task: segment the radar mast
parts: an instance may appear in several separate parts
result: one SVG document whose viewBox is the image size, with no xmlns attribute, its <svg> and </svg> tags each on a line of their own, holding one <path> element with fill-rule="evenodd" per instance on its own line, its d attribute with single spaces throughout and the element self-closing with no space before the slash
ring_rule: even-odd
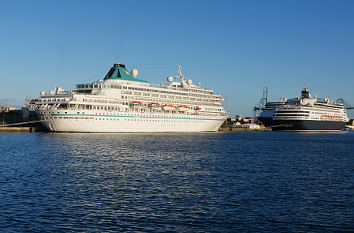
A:
<svg viewBox="0 0 354 233">
<path fill-rule="evenodd" d="M 181 83 L 184 83 L 184 76 L 183 76 L 181 71 L 181 67 L 182 66 L 178 65 L 178 72 L 179 76 L 181 79 Z"/>
</svg>

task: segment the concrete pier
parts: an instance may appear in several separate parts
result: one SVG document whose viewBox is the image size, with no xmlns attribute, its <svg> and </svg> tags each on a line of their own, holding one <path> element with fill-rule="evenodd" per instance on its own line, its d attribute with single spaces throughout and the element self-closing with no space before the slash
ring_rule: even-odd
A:
<svg viewBox="0 0 354 233">
<path fill-rule="evenodd" d="M 34 127 L 4 127 L 0 126 L 0 133 L 3 132 L 37 132 L 38 130 Z"/>
<path fill-rule="evenodd" d="M 218 130 L 221 131 L 272 131 L 272 129 L 270 128 L 264 128 L 266 127 L 258 128 L 249 128 L 233 127 L 222 127 Z"/>
</svg>

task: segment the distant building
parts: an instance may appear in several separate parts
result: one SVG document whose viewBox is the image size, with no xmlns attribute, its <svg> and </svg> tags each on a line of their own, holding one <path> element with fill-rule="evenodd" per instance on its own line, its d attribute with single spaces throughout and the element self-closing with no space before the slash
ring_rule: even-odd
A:
<svg viewBox="0 0 354 233">
<path fill-rule="evenodd" d="M 226 122 L 229 124 L 232 124 L 238 121 L 237 120 L 236 118 L 227 118 Z"/>
<path fill-rule="evenodd" d="M 242 127 L 243 128 L 255 129 L 259 129 L 260 127 L 260 125 L 251 123 L 245 123 L 247 124 L 243 124 Z"/>
<path fill-rule="evenodd" d="M 247 123 L 254 124 L 254 119 L 249 117 L 244 118 L 242 120 L 244 121 L 242 122 L 246 124 Z"/>
<path fill-rule="evenodd" d="M 16 110 L 16 107 L 2 106 L 1 108 L 1 112 L 8 112 Z"/>
<path fill-rule="evenodd" d="M 224 124 L 225 127 L 242 127 L 251 128 L 255 128 L 257 127 L 252 125 L 255 123 L 253 118 L 249 117 L 245 117 L 244 119 L 241 115 L 237 115 L 233 118 L 228 118 Z M 252 124 L 251 125 L 251 126 L 248 125 Z M 246 126 L 243 126 L 244 125 Z"/>
</svg>

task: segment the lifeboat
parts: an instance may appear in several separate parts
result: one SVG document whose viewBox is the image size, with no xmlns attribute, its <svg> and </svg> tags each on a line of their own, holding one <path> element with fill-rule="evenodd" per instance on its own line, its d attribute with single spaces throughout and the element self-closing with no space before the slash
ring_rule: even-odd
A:
<svg viewBox="0 0 354 233">
<path fill-rule="evenodd" d="M 162 106 L 158 103 L 151 103 L 150 102 L 149 107 L 154 108 L 158 108 Z"/>
<path fill-rule="evenodd" d="M 200 111 L 201 109 L 201 108 L 197 106 L 194 108 L 196 111 Z"/>
<path fill-rule="evenodd" d="M 162 106 L 164 110 L 175 110 L 175 106 L 166 104 Z"/>
<path fill-rule="evenodd" d="M 185 111 L 189 110 L 189 107 L 184 105 L 180 105 L 182 106 L 178 106 L 178 110 L 181 111 Z"/>
<path fill-rule="evenodd" d="M 133 107 L 143 107 L 144 106 L 142 102 L 138 101 L 134 101 L 129 104 Z"/>
</svg>

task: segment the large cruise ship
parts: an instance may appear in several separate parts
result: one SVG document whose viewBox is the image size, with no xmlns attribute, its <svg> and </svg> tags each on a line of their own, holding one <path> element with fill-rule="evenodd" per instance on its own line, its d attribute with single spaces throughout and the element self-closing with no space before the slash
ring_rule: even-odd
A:
<svg viewBox="0 0 354 233">
<path fill-rule="evenodd" d="M 202 88 L 193 84 L 191 79 L 186 80 L 182 74 L 180 66 L 177 67 L 180 81 L 176 82 L 172 76 L 167 77 L 167 82 L 156 85 L 150 84 L 146 81 L 137 78 L 138 72 L 135 68 L 130 73 L 122 63 L 115 63 L 103 80 L 85 84 L 78 84 L 74 91 L 65 91 L 61 86 L 48 93 L 42 91 L 39 98 L 31 100 L 30 109 L 36 111 L 42 124 L 50 131 L 69 132 L 190 132 L 217 131 L 228 116 L 221 103 L 224 99 L 219 95 L 214 94 L 213 90 Z"/>
<path fill-rule="evenodd" d="M 270 127 L 274 130 L 284 130 L 307 131 L 339 131 L 344 129 L 346 124 L 349 120 L 346 109 L 342 103 L 336 102 L 332 102 L 327 96 L 324 100 L 316 97 L 312 97 L 307 88 L 304 88 L 301 93 L 301 97 L 277 102 L 269 102 L 262 108 L 262 112 L 258 118 L 265 126 Z"/>
</svg>

